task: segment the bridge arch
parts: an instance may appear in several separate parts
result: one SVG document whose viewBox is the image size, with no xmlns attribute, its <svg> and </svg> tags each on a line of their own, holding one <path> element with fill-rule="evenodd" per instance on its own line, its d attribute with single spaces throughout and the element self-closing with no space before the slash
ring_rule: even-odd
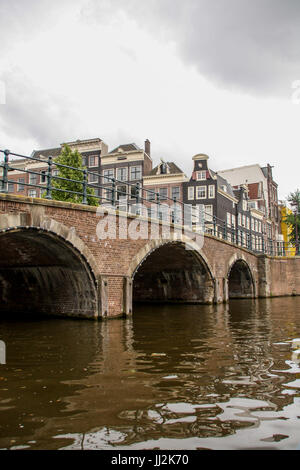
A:
<svg viewBox="0 0 300 470">
<path fill-rule="evenodd" d="M 0 262 L 0 301 L 2 314 L 33 315 L 56 315 L 92 318 L 97 317 L 99 304 L 97 282 L 98 274 L 93 268 L 90 262 L 95 263 L 91 258 L 87 259 L 78 247 L 83 248 L 84 244 L 76 235 L 72 235 L 73 243 L 61 234 L 49 229 L 32 227 L 17 227 L 5 229 L 0 232 L 1 257 Z M 57 223 L 61 233 L 65 229 L 63 225 Z"/>
<path fill-rule="evenodd" d="M 256 296 L 255 287 L 254 277 L 251 269 L 248 262 L 243 256 L 239 256 L 235 254 L 230 260 L 229 265 L 227 276 L 228 286 L 228 295 L 229 299 L 236 298 L 253 298 Z"/>
<path fill-rule="evenodd" d="M 189 240 L 178 239 L 174 238 L 169 240 L 153 240 L 142 249 L 140 251 L 133 260 L 130 266 L 129 275 L 132 279 L 133 289 L 132 297 L 134 302 L 154 302 L 213 303 L 215 295 L 215 281 L 210 267 L 205 256 L 201 253 L 197 244 Z"/>
</svg>

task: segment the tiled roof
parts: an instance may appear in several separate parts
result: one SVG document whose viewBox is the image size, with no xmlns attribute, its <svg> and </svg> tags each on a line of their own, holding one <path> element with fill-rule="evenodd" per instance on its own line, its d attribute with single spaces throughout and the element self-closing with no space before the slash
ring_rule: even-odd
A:
<svg viewBox="0 0 300 470">
<path fill-rule="evenodd" d="M 34 158 L 39 158 L 43 159 L 43 158 L 47 159 L 49 156 L 56 157 L 60 155 L 62 149 L 59 147 L 60 148 L 45 149 L 41 150 L 37 150 L 33 151 L 31 156 Z"/>
<path fill-rule="evenodd" d="M 120 150 L 119 149 L 123 151 L 123 152 L 127 152 L 137 150 L 142 150 L 134 143 L 130 143 L 132 144 L 124 144 L 120 145 L 110 152 L 108 153 L 111 154 L 116 153 Z"/>
<path fill-rule="evenodd" d="M 165 175 L 171 174 L 175 174 L 184 173 L 174 162 L 166 162 L 169 168 L 169 172 L 165 173 Z M 161 163 L 158 165 L 150 171 L 149 175 L 154 176 L 152 175 L 156 175 L 158 170 L 159 166 L 161 166 Z"/>
</svg>

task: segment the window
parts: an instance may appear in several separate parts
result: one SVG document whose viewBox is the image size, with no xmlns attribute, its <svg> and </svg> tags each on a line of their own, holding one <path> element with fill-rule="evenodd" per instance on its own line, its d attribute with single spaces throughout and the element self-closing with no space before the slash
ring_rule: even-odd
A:
<svg viewBox="0 0 300 470">
<path fill-rule="evenodd" d="M 167 172 L 167 165 L 166 163 L 162 163 L 160 166 L 160 174 L 166 174 Z"/>
<path fill-rule="evenodd" d="M 250 228 L 250 221 L 249 217 L 246 217 L 246 226 L 249 231 Z"/>
<path fill-rule="evenodd" d="M 160 200 L 164 200 L 167 199 L 168 195 L 168 188 L 159 188 L 159 194 Z"/>
<path fill-rule="evenodd" d="M 52 169 L 52 176 L 54 177 L 58 176 L 59 170 L 57 169 Z"/>
<path fill-rule="evenodd" d="M 155 201 L 156 197 L 156 194 L 154 189 L 152 190 L 148 190 L 147 193 L 147 200 L 150 201 Z"/>
<path fill-rule="evenodd" d="M 211 205 L 206 205 L 204 206 L 204 210 L 205 214 L 204 215 L 205 221 L 210 222 L 212 222 L 213 218 L 213 206 Z"/>
<path fill-rule="evenodd" d="M 196 198 L 199 199 L 206 199 L 206 193 L 207 187 L 205 186 L 200 186 L 196 187 Z"/>
<path fill-rule="evenodd" d="M 106 169 L 104 170 L 103 171 L 103 183 L 111 183 L 111 179 L 114 178 L 114 169 Z"/>
<path fill-rule="evenodd" d="M 40 177 L 40 182 L 41 184 L 46 183 L 46 171 L 42 171 Z"/>
<path fill-rule="evenodd" d="M 215 198 L 215 186 L 213 185 L 209 185 L 208 190 L 208 197 L 211 198 Z"/>
<path fill-rule="evenodd" d="M 130 168 L 130 180 L 138 180 L 142 178 L 142 167 L 140 166 L 133 166 L 131 167 Z"/>
<path fill-rule="evenodd" d="M 89 183 L 98 183 L 98 179 L 97 174 L 91 173 L 88 174 L 88 179 Z"/>
<path fill-rule="evenodd" d="M 245 227 L 245 221 L 246 223 L 245 216 L 245 215 L 242 215 L 242 226 Z"/>
<path fill-rule="evenodd" d="M 241 226 L 242 224 L 241 219 L 241 215 L 239 212 L 238 217 L 238 225 Z"/>
<path fill-rule="evenodd" d="M 8 183 L 8 192 L 14 192 L 14 183 Z"/>
<path fill-rule="evenodd" d="M 221 189 L 223 192 L 227 192 L 227 186 L 225 185 L 221 185 Z"/>
<path fill-rule="evenodd" d="M 231 224 L 231 213 L 227 212 L 227 226 L 229 226 L 230 228 Z"/>
<path fill-rule="evenodd" d="M 122 167 L 124 168 L 118 168 L 117 171 L 117 180 L 122 181 L 126 181 L 128 178 L 128 168 L 126 167 Z"/>
<path fill-rule="evenodd" d="M 243 200 L 243 210 L 246 211 L 247 211 L 247 201 L 245 200 Z"/>
<path fill-rule="evenodd" d="M 249 207 L 250 208 L 257 209 L 257 202 L 255 201 L 251 201 L 248 203 Z"/>
<path fill-rule="evenodd" d="M 31 197 L 36 197 L 36 190 L 29 190 L 28 192 L 28 196 Z"/>
<path fill-rule="evenodd" d="M 197 181 L 206 180 L 206 171 L 198 171 L 196 174 Z"/>
<path fill-rule="evenodd" d="M 164 221 L 168 220 L 169 214 L 169 207 L 165 205 L 161 205 L 159 209 L 158 216 L 160 220 L 164 220 Z"/>
<path fill-rule="evenodd" d="M 192 186 L 193 187 L 188 187 L 188 200 L 194 200 L 194 187 Z"/>
<path fill-rule="evenodd" d="M 92 155 L 88 157 L 87 158 L 88 165 L 86 166 L 93 167 L 99 166 L 98 165 L 98 156 L 94 155 Z"/>
<path fill-rule="evenodd" d="M 135 186 L 130 186 L 130 197 L 133 199 L 135 199 L 140 196 L 140 192 L 142 192 Z"/>
<path fill-rule="evenodd" d="M 147 211 L 147 213 L 148 217 L 152 219 L 155 218 L 156 218 L 156 214 L 155 209 L 151 207 L 152 208 L 148 208 Z"/>
<path fill-rule="evenodd" d="M 104 203 L 108 203 L 111 202 L 112 198 L 112 190 L 111 188 L 107 188 L 103 190 L 103 197 L 102 195 L 104 202 Z"/>
<path fill-rule="evenodd" d="M 172 187 L 171 191 L 171 195 L 172 199 L 174 199 L 176 198 L 177 202 L 178 201 L 180 197 L 180 187 Z"/>
<path fill-rule="evenodd" d="M 117 189 L 117 199 L 119 200 L 126 199 L 127 197 L 127 190 L 126 185 L 122 186 L 118 186 Z"/>
<path fill-rule="evenodd" d="M 233 213 L 231 217 L 232 227 L 235 228 L 236 223 L 236 219 L 234 214 Z"/>
<path fill-rule="evenodd" d="M 197 206 L 192 206 L 192 213 L 191 211 L 192 219 L 192 223 L 194 224 L 198 224 L 200 220 L 200 208 L 203 206 L 201 205 L 195 205 Z"/>
<path fill-rule="evenodd" d="M 37 175 L 35 174 L 30 174 L 29 177 L 29 183 L 33 185 L 36 185 L 37 183 Z"/>
<path fill-rule="evenodd" d="M 24 185 L 25 181 L 25 178 L 19 178 L 18 183 L 19 181 L 18 186 L 18 191 L 24 191 L 25 187 Z"/>
</svg>

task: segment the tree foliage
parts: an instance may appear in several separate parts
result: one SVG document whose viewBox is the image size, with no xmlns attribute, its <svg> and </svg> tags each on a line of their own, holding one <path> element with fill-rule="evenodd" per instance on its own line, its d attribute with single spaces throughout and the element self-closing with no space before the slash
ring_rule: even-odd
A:
<svg viewBox="0 0 300 470">
<path fill-rule="evenodd" d="M 293 209 L 292 213 L 287 214 L 284 220 L 289 227 L 290 229 L 289 237 L 289 241 L 293 244 L 293 246 L 299 245 L 300 227 L 300 212 L 299 214 L 300 206 L 300 192 L 298 188 L 296 191 L 289 194 L 288 199 Z M 298 241 L 296 238 L 296 225 L 297 227 L 298 237 Z"/>
<path fill-rule="evenodd" d="M 83 188 L 84 174 L 83 170 L 87 168 L 82 165 L 82 156 L 77 150 L 72 151 L 70 147 L 66 145 L 64 145 L 60 155 L 54 159 L 54 163 L 65 165 L 73 168 L 67 168 L 60 166 L 53 165 L 58 171 L 57 176 L 65 180 L 52 178 L 52 199 L 57 200 L 75 203 L 83 203 Z M 94 189 L 87 187 L 87 204 L 93 206 L 98 206 L 98 200 L 94 197 Z M 66 191 L 72 191 L 72 193 Z"/>
</svg>

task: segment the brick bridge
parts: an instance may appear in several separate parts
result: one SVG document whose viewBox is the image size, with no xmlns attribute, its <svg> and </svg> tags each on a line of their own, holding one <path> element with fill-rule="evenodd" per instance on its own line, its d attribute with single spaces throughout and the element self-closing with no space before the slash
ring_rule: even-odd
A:
<svg viewBox="0 0 300 470">
<path fill-rule="evenodd" d="M 196 244 L 192 231 L 177 235 L 176 226 L 171 226 L 167 237 L 162 222 L 156 221 L 157 238 L 153 239 L 123 239 L 118 231 L 118 238 L 102 240 L 97 237 L 97 226 L 101 218 L 94 207 L 0 193 L 0 290 L 1 312 L 21 314 L 46 314 L 95 318 L 113 317 L 132 314 L 134 301 L 157 302 L 207 303 L 227 302 L 229 298 L 250 298 L 300 294 L 300 257 L 287 258 L 257 255 L 244 248 L 206 234 L 202 249 Z M 141 230 L 149 228 L 149 220 L 117 213 L 117 224 L 130 231 L 129 225 L 139 223 Z M 104 216 L 112 220 L 113 215 Z"/>
</svg>

